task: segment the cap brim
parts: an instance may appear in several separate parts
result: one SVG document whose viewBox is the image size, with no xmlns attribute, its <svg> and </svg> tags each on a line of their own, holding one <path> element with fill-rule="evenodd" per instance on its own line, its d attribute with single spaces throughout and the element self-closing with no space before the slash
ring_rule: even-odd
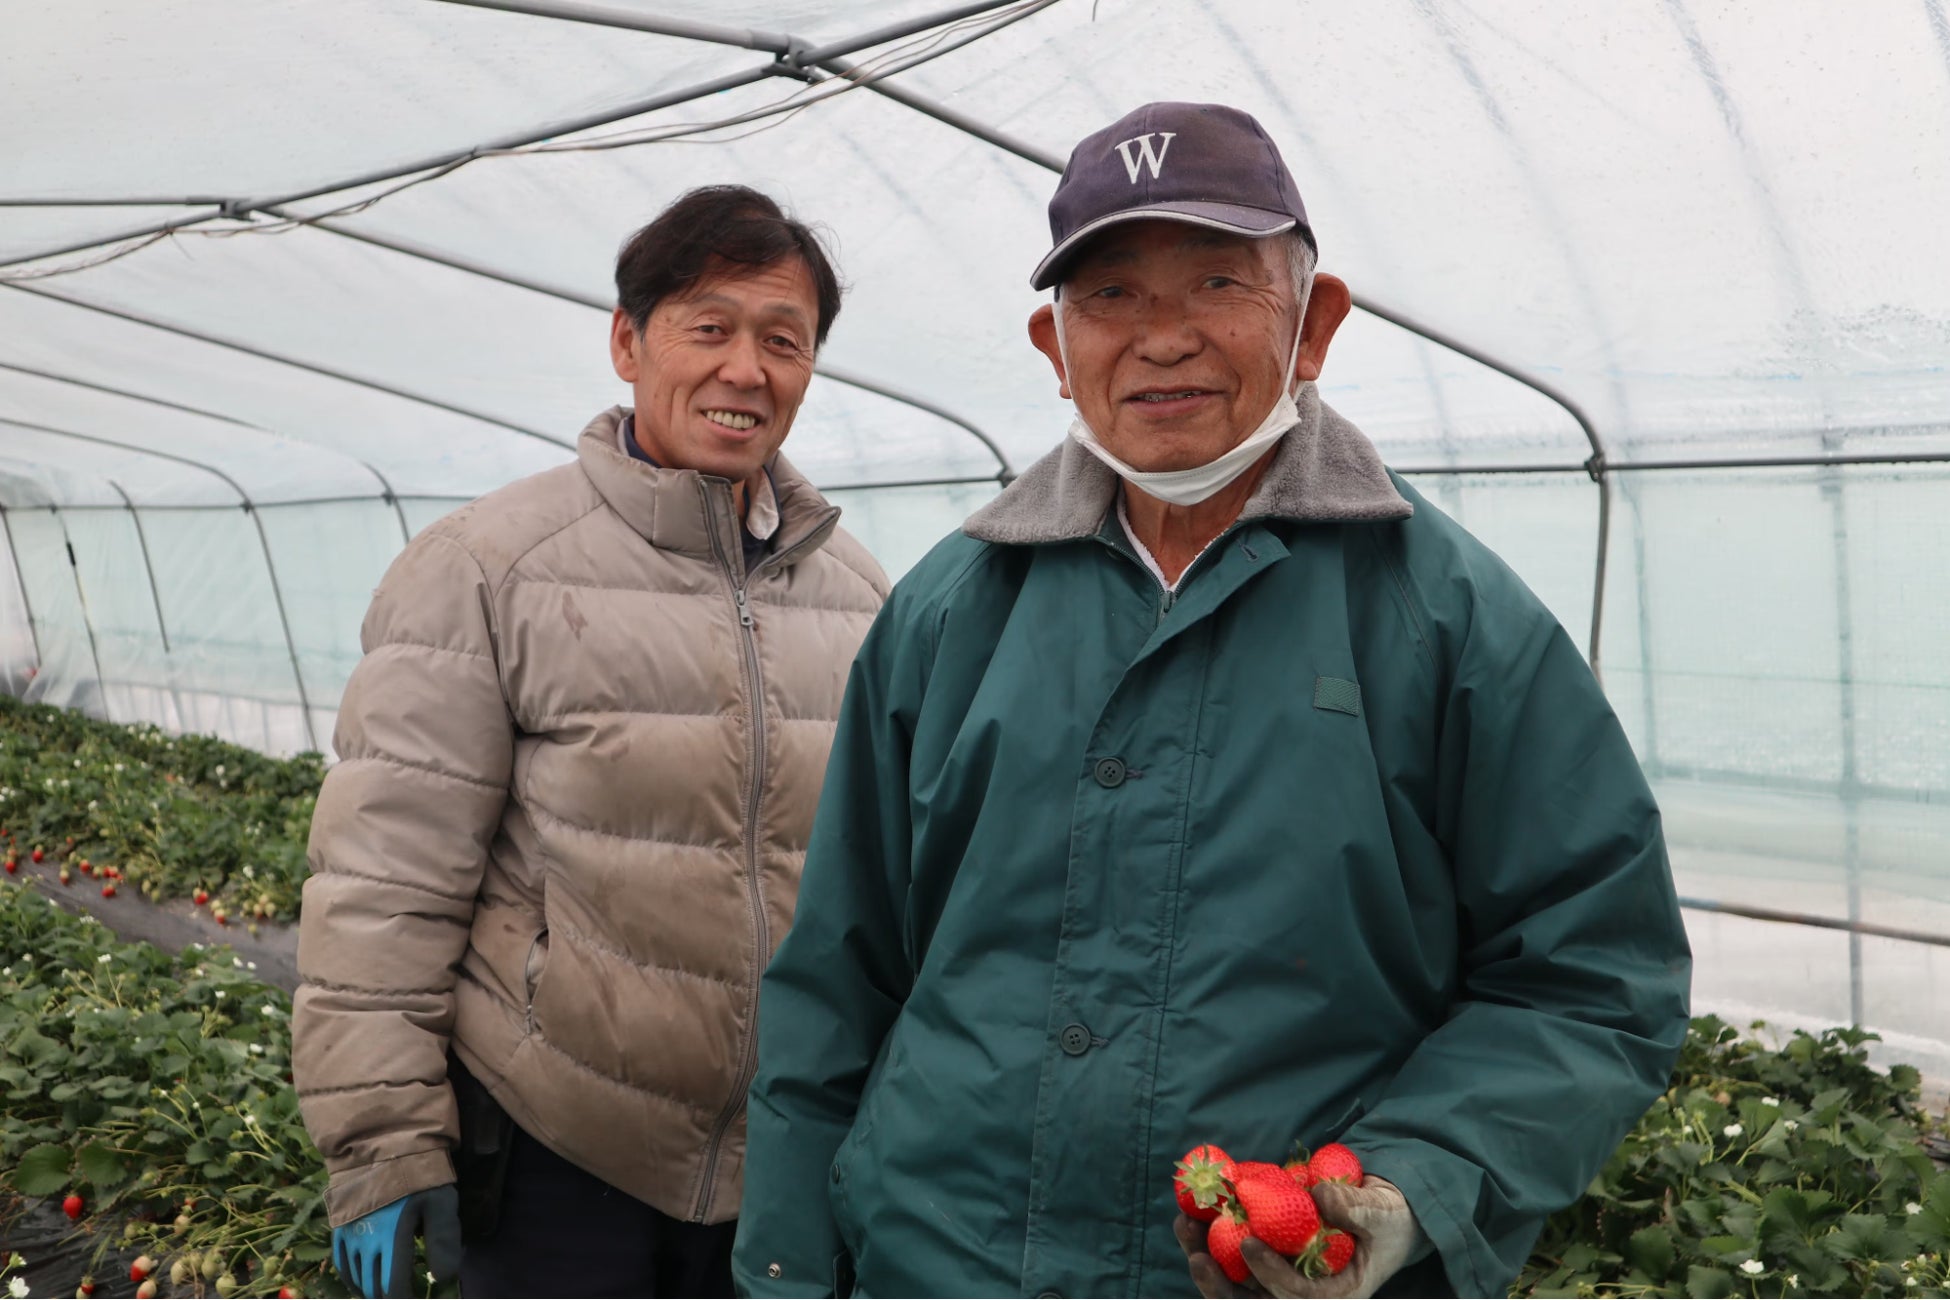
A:
<svg viewBox="0 0 1950 1300">
<path fill-rule="evenodd" d="M 1106 215 L 1082 226 L 1057 245 L 1036 267 L 1031 279 L 1032 288 L 1043 291 L 1056 282 L 1063 264 L 1082 242 L 1110 226 L 1136 220 L 1153 219 L 1183 222 L 1252 238 L 1262 238 L 1294 229 L 1299 223 L 1289 214 L 1224 203 L 1187 201 L 1159 203 Z"/>
</svg>

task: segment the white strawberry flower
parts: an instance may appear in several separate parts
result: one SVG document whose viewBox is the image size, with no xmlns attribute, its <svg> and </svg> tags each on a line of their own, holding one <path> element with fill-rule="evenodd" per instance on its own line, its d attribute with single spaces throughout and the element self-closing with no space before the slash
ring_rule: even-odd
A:
<svg viewBox="0 0 1950 1300">
<path fill-rule="evenodd" d="M 1734 1138 L 1740 1136 L 1744 1131 L 1743 1126 L 1737 1123 L 1727 1125 L 1723 1129 L 1723 1135 L 1729 1138 Z"/>
<path fill-rule="evenodd" d="M 1797 1121 L 1790 1119 L 1782 1121 L 1784 1129 L 1791 1133 L 1797 1131 L 1800 1125 Z"/>
<path fill-rule="evenodd" d="M 111 960 L 111 954 L 103 953 L 97 957 L 98 964 L 108 964 Z"/>
<path fill-rule="evenodd" d="M 1914 1201 L 1905 1203 L 1905 1212 L 1909 1215 L 1917 1215 L 1921 1213 L 1923 1208 L 1921 1204 Z"/>
<path fill-rule="evenodd" d="M 8 1289 L 9 1295 L 17 1299 L 31 1295 L 30 1289 L 24 1278 L 15 1277 L 9 1280 Z"/>
<path fill-rule="evenodd" d="M 1779 1099 L 1775 1097 L 1764 1097 L 1759 1100 L 1762 1105 L 1778 1108 L 1781 1104 Z"/>
<path fill-rule="evenodd" d="M 1766 1271 L 1764 1264 L 1757 1260 L 1749 1259 L 1739 1266 L 1742 1272 L 1750 1276 L 1758 1276 Z"/>
</svg>

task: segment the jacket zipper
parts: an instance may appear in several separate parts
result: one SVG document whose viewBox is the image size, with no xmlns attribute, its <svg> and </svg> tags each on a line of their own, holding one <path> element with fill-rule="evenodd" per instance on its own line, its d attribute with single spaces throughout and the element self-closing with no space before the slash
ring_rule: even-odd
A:
<svg viewBox="0 0 1950 1300">
<path fill-rule="evenodd" d="M 725 1135 L 741 1110 L 756 1070 L 756 1004 L 759 980 L 769 947 L 769 934 L 756 862 L 756 840 L 764 761 L 763 681 L 746 586 L 758 570 L 733 579 L 731 564 L 722 547 L 717 514 L 707 485 L 702 487 L 715 557 L 732 584 L 732 593 L 740 628 L 750 696 L 750 776 L 744 829 L 747 880 L 752 917 L 754 944 L 746 1029 L 742 1037 L 740 1070 L 735 1087 L 714 1127 L 706 1151 L 698 1197 L 691 1216 L 693 1221 L 703 1223 L 713 1195 L 716 1169 Z"/>
<path fill-rule="evenodd" d="M 524 960 L 524 981 L 526 1000 L 524 1021 L 526 1034 L 533 1035 L 535 1028 L 535 1017 L 534 1004 L 540 972 L 535 965 L 536 955 L 549 932 L 545 926 L 531 942 Z"/>
</svg>

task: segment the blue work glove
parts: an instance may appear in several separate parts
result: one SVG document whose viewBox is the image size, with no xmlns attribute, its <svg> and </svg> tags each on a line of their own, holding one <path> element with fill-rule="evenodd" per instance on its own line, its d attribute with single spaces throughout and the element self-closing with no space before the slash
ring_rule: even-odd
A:
<svg viewBox="0 0 1950 1300">
<path fill-rule="evenodd" d="M 403 1197 L 333 1230 L 333 1263 L 353 1293 L 372 1298 L 402 1298 L 419 1294 L 413 1283 L 414 1237 L 424 1236 L 429 1270 L 438 1282 L 447 1282 L 458 1276 L 461 1248 L 458 1195 L 455 1186 L 447 1184 Z"/>
</svg>

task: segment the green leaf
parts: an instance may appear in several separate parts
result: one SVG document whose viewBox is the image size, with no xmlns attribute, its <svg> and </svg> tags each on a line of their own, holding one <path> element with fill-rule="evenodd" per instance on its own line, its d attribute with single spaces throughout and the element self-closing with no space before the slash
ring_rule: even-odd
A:
<svg viewBox="0 0 1950 1300">
<path fill-rule="evenodd" d="M 55 1195 L 68 1185 L 71 1160 L 70 1152 L 66 1147 L 54 1144 L 41 1144 L 24 1153 L 13 1174 L 13 1185 L 22 1195 L 42 1197 Z"/>
<path fill-rule="evenodd" d="M 1903 1251 L 1902 1234 L 1892 1229 L 1887 1219 L 1879 1215 L 1850 1214 L 1845 1216 L 1834 1230 L 1820 1241 L 1822 1248 L 1839 1259 L 1854 1261 L 1888 1260 Z"/>
<path fill-rule="evenodd" d="M 1641 1271 L 1654 1281 L 1664 1281 L 1670 1273 L 1676 1257 L 1674 1244 L 1670 1233 L 1665 1227 L 1655 1224 L 1638 1230 L 1631 1235 L 1624 1252 L 1629 1265 Z M 1567 1254 L 1566 1264 L 1570 1262 Z"/>
<path fill-rule="evenodd" d="M 1695 1265 L 1688 1269 L 1686 1295 L 1704 1300 L 1719 1300 L 1733 1295 L 1733 1275 L 1727 1270 Z"/>
<path fill-rule="evenodd" d="M 88 1142 L 76 1152 L 76 1167 L 83 1178 L 100 1189 L 111 1188 L 128 1178 L 127 1170 L 119 1156 L 113 1149 L 101 1142 Z"/>
</svg>

